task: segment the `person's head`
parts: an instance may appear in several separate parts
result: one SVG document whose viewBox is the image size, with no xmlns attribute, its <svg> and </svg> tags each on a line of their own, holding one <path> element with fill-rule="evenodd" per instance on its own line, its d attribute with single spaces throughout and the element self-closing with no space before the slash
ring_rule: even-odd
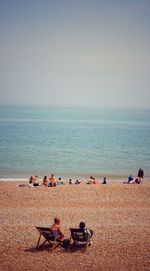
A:
<svg viewBox="0 0 150 271">
<path fill-rule="evenodd" d="M 59 181 L 61 181 L 61 177 L 59 177 Z"/>
<path fill-rule="evenodd" d="M 54 219 L 54 223 L 59 225 L 60 223 L 60 218 L 55 217 L 57 218 Z"/>
<path fill-rule="evenodd" d="M 54 177 L 54 174 L 51 174 L 51 177 Z"/>
<path fill-rule="evenodd" d="M 84 229 L 85 227 L 85 222 L 81 221 L 79 225 L 80 230 L 81 229 Z"/>
<path fill-rule="evenodd" d="M 48 179 L 47 178 L 47 176 L 44 176 L 44 180 Z"/>
</svg>

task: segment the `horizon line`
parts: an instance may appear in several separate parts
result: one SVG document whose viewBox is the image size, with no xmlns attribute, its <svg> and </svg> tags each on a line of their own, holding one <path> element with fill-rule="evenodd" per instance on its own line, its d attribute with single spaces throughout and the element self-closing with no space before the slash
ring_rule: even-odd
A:
<svg viewBox="0 0 150 271">
<path fill-rule="evenodd" d="M 47 108 L 54 108 L 71 109 L 86 109 L 109 110 L 121 110 L 140 111 L 150 111 L 150 107 L 140 107 L 140 109 L 137 105 L 137 107 L 128 106 L 124 107 L 120 106 L 105 106 L 95 105 L 97 106 L 91 105 L 63 105 L 55 104 L 57 105 L 45 104 L 0 104 L 0 107 L 24 107 Z"/>
</svg>

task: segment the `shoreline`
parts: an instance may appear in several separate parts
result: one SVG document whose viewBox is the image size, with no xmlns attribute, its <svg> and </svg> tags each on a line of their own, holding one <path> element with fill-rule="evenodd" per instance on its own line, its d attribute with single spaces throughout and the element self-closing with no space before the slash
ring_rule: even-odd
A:
<svg viewBox="0 0 150 271">
<path fill-rule="evenodd" d="M 17 182 L 21 183 L 22 182 L 29 183 L 29 178 L 17 178 L 13 177 L 11 178 L 0 178 L 0 182 Z M 127 177 L 126 176 L 124 177 L 120 177 L 116 176 L 118 177 L 108 177 L 106 178 L 108 183 L 122 183 L 126 181 L 127 181 Z M 78 177 L 74 178 L 68 177 L 62 177 L 62 181 L 66 183 L 68 183 L 68 182 L 70 178 L 74 181 L 78 179 L 79 180 L 84 183 L 85 182 L 89 179 L 89 177 L 85 178 L 81 177 L 83 178 Z M 98 184 L 103 181 L 103 177 L 99 178 L 96 178 L 97 184 Z M 150 177 L 144 177 L 144 182 L 148 182 L 150 181 Z M 42 183 L 43 179 L 41 178 L 39 178 L 39 182 Z M 57 181 L 59 177 L 56 177 L 56 179 Z M 135 176 L 134 179 L 136 178 Z"/>
<path fill-rule="evenodd" d="M 94 177 L 99 181 L 104 179 L 102 178 L 106 177 L 107 180 L 113 181 L 117 180 L 116 181 L 122 180 L 120 181 L 125 181 L 127 180 L 129 175 L 131 174 L 135 180 L 135 178 L 137 178 L 138 171 L 133 171 L 125 173 L 126 172 L 118 173 L 111 173 L 107 172 L 103 173 L 104 172 L 95 173 L 91 171 L 90 173 L 80 173 L 82 172 L 74 173 L 58 173 L 54 171 L 46 172 L 45 174 L 37 171 L 33 171 L 33 172 L 22 174 L 16 175 L 16 176 L 12 174 L 6 175 L 2 175 L 2 173 L 1 172 L 0 181 L 8 181 L 6 180 L 15 181 L 13 180 L 20 181 L 18 180 L 24 181 L 28 181 L 31 175 L 38 176 L 39 178 L 39 180 L 43 180 L 43 178 L 45 175 L 49 178 L 53 173 L 57 181 L 60 177 L 63 180 L 68 180 L 71 178 L 72 180 L 76 180 L 78 179 L 82 181 L 85 181 L 89 179 L 91 175 L 92 176 Z M 144 180 L 149 180 L 150 178 L 150 172 L 145 172 L 144 176 Z"/>
</svg>

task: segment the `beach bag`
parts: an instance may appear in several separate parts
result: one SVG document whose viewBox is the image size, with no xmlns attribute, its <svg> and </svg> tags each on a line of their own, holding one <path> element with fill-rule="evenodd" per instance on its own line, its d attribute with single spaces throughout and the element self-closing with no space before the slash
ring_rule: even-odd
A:
<svg viewBox="0 0 150 271">
<path fill-rule="evenodd" d="M 70 240 L 68 239 L 64 239 L 62 242 L 62 247 L 66 249 L 68 249 L 70 244 Z"/>
</svg>

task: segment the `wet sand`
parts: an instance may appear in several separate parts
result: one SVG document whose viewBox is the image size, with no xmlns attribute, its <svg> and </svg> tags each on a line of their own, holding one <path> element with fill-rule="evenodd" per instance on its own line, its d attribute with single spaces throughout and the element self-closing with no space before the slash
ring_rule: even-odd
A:
<svg viewBox="0 0 150 271">
<path fill-rule="evenodd" d="M 1 221 L 0 248 L 0 270 L 18 271 L 21 270 L 50 270 L 74 271 L 93 270 L 100 270 L 109 271 L 114 270 L 129 271 L 146 271 L 150 270 L 150 190 L 150 181 L 146 181 L 143 185 L 128 185 L 117 182 L 111 182 L 106 185 L 88 185 L 84 182 L 79 185 L 73 185 L 65 184 L 52 188 L 36 187 L 38 188 L 19 187 L 20 182 L 0 182 L 0 201 L 1 209 L 0 213 Z M 48 250 L 46 245 L 44 250 L 35 250 L 39 234 L 35 226 L 44 226 L 49 227 L 56 216 L 61 217 L 61 227 L 67 239 L 70 236 L 69 227 L 77 227 L 80 221 L 85 221 L 87 226 L 94 230 L 93 244 L 85 250 L 80 250 L 67 252 L 60 247 L 52 252 Z"/>
</svg>

